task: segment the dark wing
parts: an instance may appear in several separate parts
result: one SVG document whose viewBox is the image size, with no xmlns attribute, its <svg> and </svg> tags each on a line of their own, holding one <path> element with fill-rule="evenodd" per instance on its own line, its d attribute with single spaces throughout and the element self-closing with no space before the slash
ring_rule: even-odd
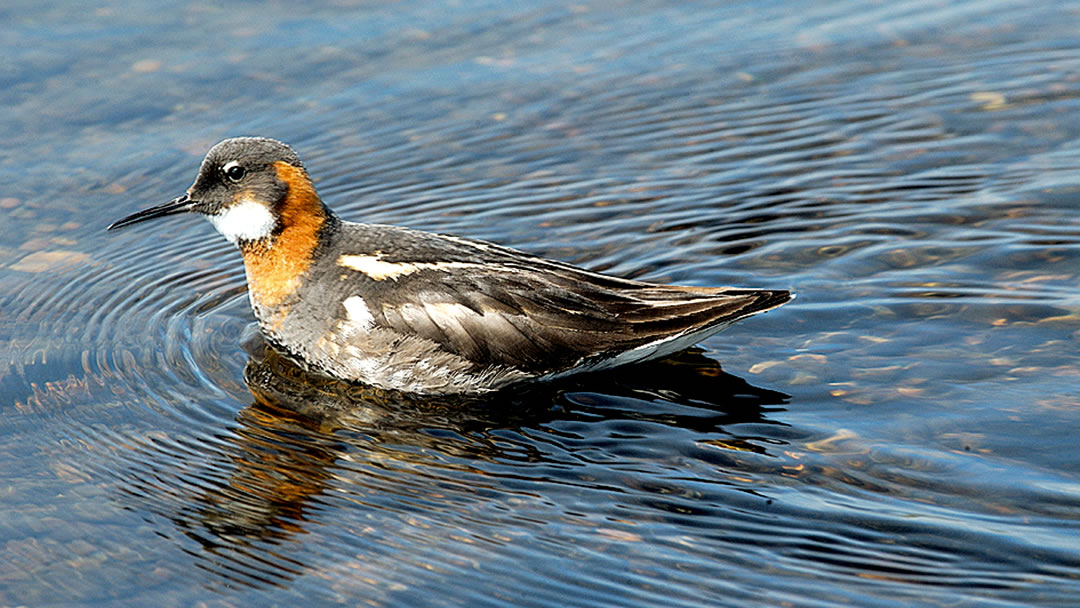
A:
<svg viewBox="0 0 1080 608">
<path fill-rule="evenodd" d="M 404 231 L 404 245 L 392 254 L 381 254 L 386 262 L 417 265 L 416 271 L 380 280 L 363 277 L 365 295 L 379 325 L 436 342 L 446 350 L 478 363 L 497 363 L 532 372 L 557 371 L 692 332 L 702 338 L 741 318 L 782 305 L 792 298 L 787 291 L 667 286 L 611 277 L 490 244 Z"/>
</svg>

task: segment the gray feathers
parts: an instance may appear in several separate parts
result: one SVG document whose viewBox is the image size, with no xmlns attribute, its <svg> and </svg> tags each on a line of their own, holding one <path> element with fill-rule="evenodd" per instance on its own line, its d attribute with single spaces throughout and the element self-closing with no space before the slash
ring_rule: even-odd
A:
<svg viewBox="0 0 1080 608">
<path fill-rule="evenodd" d="M 327 341 L 336 344 L 323 355 L 307 352 L 304 357 L 340 376 L 343 354 L 355 358 L 350 378 L 377 385 L 421 392 L 447 392 L 446 383 L 459 392 L 480 392 L 529 378 L 552 377 L 583 369 L 594 369 L 658 357 L 686 348 L 738 320 L 790 301 L 789 292 L 724 288 L 702 288 L 660 285 L 606 276 L 495 245 L 388 226 L 342 223 L 341 230 L 306 279 L 291 317 L 307 317 L 311 328 L 319 315 L 344 315 L 343 300 L 361 298 L 365 307 L 363 332 L 344 332 L 342 323 L 325 327 Z M 416 376 L 426 364 L 405 371 L 401 362 L 436 358 L 452 370 L 449 375 L 439 374 L 427 384 Z M 286 330 L 302 325 L 288 322 L 279 338 L 283 345 L 304 339 Z M 467 378 L 468 374 L 485 378 L 483 387 Z M 396 373 L 398 381 L 387 382 Z"/>
</svg>

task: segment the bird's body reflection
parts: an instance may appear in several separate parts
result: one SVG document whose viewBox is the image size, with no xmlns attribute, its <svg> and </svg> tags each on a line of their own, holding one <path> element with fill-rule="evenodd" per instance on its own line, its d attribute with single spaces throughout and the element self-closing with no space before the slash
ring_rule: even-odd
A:
<svg viewBox="0 0 1080 608">
<path fill-rule="evenodd" d="M 356 510 L 399 517 L 399 523 L 440 513 L 454 515 L 519 493 L 523 479 L 533 484 L 584 483 L 603 476 L 600 461 L 620 458 L 616 451 L 603 447 L 613 441 L 652 443 L 661 450 L 670 433 L 697 436 L 712 443 L 765 454 L 768 448 L 755 438 L 740 437 L 726 429 L 744 423 L 771 424 L 765 416 L 787 400 L 784 394 L 756 387 L 721 370 L 718 363 L 695 351 L 671 359 L 480 399 L 417 399 L 310 375 L 257 339 L 249 343 L 250 358 L 243 375 L 254 401 L 236 414 L 236 427 L 203 452 L 202 462 L 171 462 L 174 471 L 161 470 L 162 461 L 150 454 L 143 462 L 156 462 L 153 472 L 131 471 L 126 496 L 170 520 L 199 546 L 185 548 L 203 569 L 216 573 L 224 583 L 258 586 L 280 584 L 342 554 L 386 550 L 379 527 L 356 527 Z M 304 543 L 303 538 L 315 532 L 335 542 Z M 346 525 L 336 514 L 352 510 Z"/>
</svg>

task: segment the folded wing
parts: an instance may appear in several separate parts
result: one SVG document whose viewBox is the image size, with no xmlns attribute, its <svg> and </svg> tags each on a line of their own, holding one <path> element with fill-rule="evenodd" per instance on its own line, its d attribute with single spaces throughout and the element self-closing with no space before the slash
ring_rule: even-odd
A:
<svg viewBox="0 0 1080 608">
<path fill-rule="evenodd" d="M 792 297 L 785 291 L 669 286 L 609 277 L 537 258 L 516 257 L 512 260 L 494 258 L 463 271 L 457 267 L 452 274 L 432 266 L 398 278 L 394 288 L 380 292 L 380 323 L 397 331 L 434 341 L 444 349 L 472 361 L 501 364 L 525 371 L 567 370 L 583 366 L 598 367 L 657 357 L 681 350 L 740 319 L 782 305 Z"/>
</svg>

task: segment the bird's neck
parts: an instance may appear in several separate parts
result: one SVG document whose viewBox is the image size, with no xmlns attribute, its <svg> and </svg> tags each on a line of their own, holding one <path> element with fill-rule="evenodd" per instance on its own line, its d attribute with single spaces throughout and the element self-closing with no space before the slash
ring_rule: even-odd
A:
<svg viewBox="0 0 1080 608">
<path fill-rule="evenodd" d="M 270 308 L 277 307 L 296 291 L 315 258 L 316 252 L 329 236 L 339 221 L 325 205 L 315 190 L 311 181 L 303 169 L 279 161 L 275 166 L 279 179 L 288 186 L 288 193 L 278 209 L 279 229 L 269 238 L 239 243 L 243 255 L 250 296 L 254 304 Z"/>
</svg>

